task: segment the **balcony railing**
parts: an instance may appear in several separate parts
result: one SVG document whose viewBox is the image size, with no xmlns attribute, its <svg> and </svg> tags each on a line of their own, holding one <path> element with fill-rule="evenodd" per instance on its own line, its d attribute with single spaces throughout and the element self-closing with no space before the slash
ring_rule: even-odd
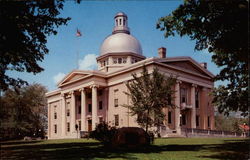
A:
<svg viewBox="0 0 250 160">
<path fill-rule="evenodd" d="M 192 105 L 188 105 L 185 103 L 181 103 L 181 110 L 188 109 L 192 109 Z"/>
</svg>

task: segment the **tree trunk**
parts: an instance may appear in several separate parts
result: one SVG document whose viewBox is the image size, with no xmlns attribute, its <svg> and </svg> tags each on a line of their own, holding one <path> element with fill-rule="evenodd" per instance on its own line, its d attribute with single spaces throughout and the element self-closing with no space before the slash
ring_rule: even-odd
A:
<svg viewBox="0 0 250 160">
<path fill-rule="evenodd" d="M 146 127 L 146 131 L 148 134 L 148 121 L 149 113 L 149 109 L 147 110 L 147 114 Z"/>
</svg>

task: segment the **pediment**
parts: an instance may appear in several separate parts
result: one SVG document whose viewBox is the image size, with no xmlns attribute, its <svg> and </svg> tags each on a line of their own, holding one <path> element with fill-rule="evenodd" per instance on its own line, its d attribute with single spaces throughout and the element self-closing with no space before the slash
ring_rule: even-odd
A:
<svg viewBox="0 0 250 160">
<path fill-rule="evenodd" d="M 162 61 L 162 63 L 164 63 L 176 68 L 186 71 L 191 72 L 197 74 L 201 74 L 199 75 L 206 76 L 212 78 L 214 77 L 214 75 L 206 69 L 200 66 L 200 64 L 191 58 L 190 57 L 186 58 L 177 59 L 179 58 L 170 59 L 165 61 Z"/>
<path fill-rule="evenodd" d="M 63 85 L 67 83 L 74 82 L 85 77 L 89 75 L 88 73 L 80 72 L 72 72 L 70 73 L 64 77 L 62 81 L 58 83 L 58 87 L 59 86 Z"/>
</svg>

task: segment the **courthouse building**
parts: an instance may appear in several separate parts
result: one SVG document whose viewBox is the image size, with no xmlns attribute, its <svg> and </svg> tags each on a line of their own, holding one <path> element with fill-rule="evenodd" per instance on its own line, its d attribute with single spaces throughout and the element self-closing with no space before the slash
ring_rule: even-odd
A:
<svg viewBox="0 0 250 160">
<path fill-rule="evenodd" d="M 110 126 L 123 127 L 139 126 L 136 121 L 136 116 L 132 116 L 128 114 L 129 110 L 121 105 L 130 103 L 130 99 L 123 91 L 128 91 L 126 87 L 126 82 L 132 79 L 132 73 L 141 73 L 144 64 L 151 74 L 153 70 L 156 66 L 159 71 L 167 76 L 172 75 L 177 76 L 177 82 L 175 86 L 175 95 L 174 104 L 178 107 L 171 109 L 163 109 L 166 116 L 163 125 L 168 132 L 180 134 L 182 128 L 214 129 L 214 109 L 211 103 L 212 99 L 209 94 L 214 85 L 213 80 L 214 75 L 207 70 L 206 63 L 199 63 L 189 57 L 168 57 L 165 47 L 159 48 L 157 57 L 147 58 L 143 55 L 140 43 L 135 37 L 131 35 L 128 26 L 128 16 L 121 12 L 114 16 L 115 25 L 111 35 L 104 40 L 100 48 L 100 54 L 97 58 L 98 69 L 90 71 L 86 70 L 74 70 L 64 77 L 62 81 L 58 84 L 58 89 L 47 93 L 46 96 L 48 100 L 48 136 L 50 139 L 63 138 L 78 138 L 80 131 L 90 131 L 94 129 L 97 124 L 103 121 L 107 122 Z"/>
</svg>

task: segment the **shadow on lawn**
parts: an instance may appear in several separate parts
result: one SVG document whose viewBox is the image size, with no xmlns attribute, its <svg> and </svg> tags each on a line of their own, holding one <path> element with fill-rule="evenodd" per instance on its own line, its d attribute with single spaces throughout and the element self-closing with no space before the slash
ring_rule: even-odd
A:
<svg viewBox="0 0 250 160">
<path fill-rule="evenodd" d="M 225 140 L 223 144 L 214 145 L 207 148 L 210 150 L 215 152 L 217 153 L 210 156 L 202 156 L 205 158 L 211 158 L 225 160 L 249 160 L 250 158 L 249 154 L 250 150 L 250 140 L 248 139 L 244 139 L 246 140 Z"/>
<path fill-rule="evenodd" d="M 152 145 L 152 146 L 135 149 L 113 149 L 107 148 L 97 142 L 88 142 L 83 142 L 69 143 L 53 144 L 49 144 L 37 143 L 27 145 L 7 146 L 8 144 L 6 143 L 1 145 L 7 145 L 3 147 L 1 147 L 1 159 L 63 159 L 85 159 L 102 158 L 106 159 L 113 158 L 136 159 L 133 153 L 160 153 L 164 151 L 190 151 L 209 150 L 220 152 L 220 154 L 209 156 L 206 158 L 229 159 L 239 159 L 243 160 L 246 155 L 246 151 L 248 151 L 248 146 L 244 141 L 230 142 L 226 142 L 225 144 L 217 145 L 212 144 L 206 145 Z M 23 144 L 27 144 L 24 141 Z M 243 147 L 243 149 L 239 147 Z M 232 153 L 229 151 L 233 151 Z"/>
</svg>

